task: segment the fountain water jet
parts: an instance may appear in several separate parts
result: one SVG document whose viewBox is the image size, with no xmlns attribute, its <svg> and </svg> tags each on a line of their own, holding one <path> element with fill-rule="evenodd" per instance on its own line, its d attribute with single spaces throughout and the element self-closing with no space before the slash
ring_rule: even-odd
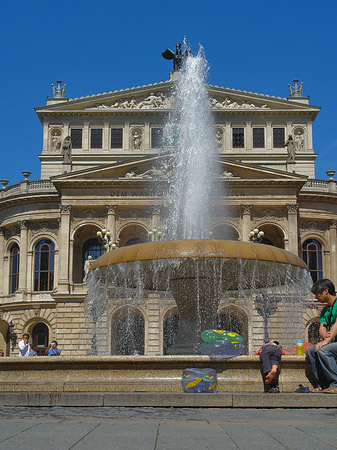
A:
<svg viewBox="0 0 337 450">
<path fill-rule="evenodd" d="M 276 286 L 287 286 L 288 295 L 296 293 L 309 283 L 307 268 L 301 259 L 287 251 L 270 246 L 245 242 L 208 240 L 212 215 L 212 202 L 219 194 L 219 186 L 214 185 L 214 180 L 218 179 L 215 161 L 217 153 L 213 122 L 208 103 L 208 95 L 206 83 L 207 64 L 201 49 L 197 56 L 187 56 L 184 70 L 174 83 L 172 96 L 174 108 L 164 131 L 164 141 L 174 150 L 168 157 L 170 169 L 173 174 L 169 181 L 166 196 L 168 207 L 164 242 L 152 242 L 125 247 L 107 253 L 96 260 L 92 267 L 86 304 L 94 319 L 95 326 L 104 312 L 112 290 L 118 293 L 118 288 L 133 289 L 135 298 L 144 298 L 147 291 L 171 292 L 179 311 L 179 326 L 173 349 L 174 354 L 199 354 L 200 335 L 203 330 L 214 327 L 219 303 L 225 291 L 246 290 L 251 298 L 260 289 L 272 289 Z"/>
</svg>

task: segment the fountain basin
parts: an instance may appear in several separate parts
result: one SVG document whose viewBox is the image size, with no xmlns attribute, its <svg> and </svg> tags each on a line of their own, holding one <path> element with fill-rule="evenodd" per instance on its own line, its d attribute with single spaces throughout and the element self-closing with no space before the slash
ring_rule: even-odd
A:
<svg viewBox="0 0 337 450">
<path fill-rule="evenodd" d="M 192 240 L 184 240 L 152 242 L 124 247 L 108 252 L 93 262 L 91 278 L 96 277 L 101 286 L 106 287 L 106 298 L 109 298 L 109 287 L 140 288 L 142 293 L 146 290 L 169 291 L 175 300 L 179 311 L 179 324 L 172 354 L 196 354 L 200 352 L 201 332 L 216 327 L 216 318 L 219 302 L 225 291 L 248 290 L 251 294 L 259 289 L 285 285 L 290 281 L 294 285 L 306 279 L 308 272 L 305 263 L 297 256 L 285 250 L 267 245 L 225 240 Z M 95 304 L 99 290 L 95 281 L 89 293 Z M 95 310 L 92 314 L 98 316 Z"/>
</svg>

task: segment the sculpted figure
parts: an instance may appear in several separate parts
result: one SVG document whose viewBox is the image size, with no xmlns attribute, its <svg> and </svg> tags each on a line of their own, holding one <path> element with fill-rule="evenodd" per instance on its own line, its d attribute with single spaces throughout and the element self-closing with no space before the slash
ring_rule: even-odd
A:
<svg viewBox="0 0 337 450">
<path fill-rule="evenodd" d="M 61 147 L 61 139 L 60 135 L 56 134 L 55 133 L 52 137 L 51 141 L 52 145 L 52 150 L 55 152 L 59 152 Z"/>
<path fill-rule="evenodd" d="M 304 139 L 302 133 L 298 132 L 295 137 L 295 150 L 298 151 L 302 151 L 304 147 Z"/>
<path fill-rule="evenodd" d="M 91 255 L 90 257 L 90 254 L 85 262 L 84 267 L 84 273 L 83 282 L 84 284 L 87 280 L 88 275 L 92 264 L 94 261 Z"/>
<path fill-rule="evenodd" d="M 126 173 L 125 176 L 125 178 L 129 178 L 128 179 L 132 178 L 136 176 L 136 174 L 132 169 L 131 171 Z"/>
<path fill-rule="evenodd" d="M 133 134 L 133 144 L 134 150 L 139 150 L 141 149 L 142 141 L 142 135 L 136 131 Z"/>
<path fill-rule="evenodd" d="M 71 138 L 72 137 L 68 136 L 64 139 L 63 144 L 62 152 L 63 154 L 63 159 L 64 163 L 71 163 L 71 153 L 72 147 Z"/>
<path fill-rule="evenodd" d="M 288 156 L 288 162 L 294 162 L 295 158 L 295 146 L 294 141 L 291 134 L 290 136 L 289 134 L 288 139 L 285 144 L 286 148 L 287 146 Z"/>
<path fill-rule="evenodd" d="M 216 137 L 217 145 L 219 150 L 222 149 L 223 139 L 223 134 L 222 130 L 218 129 L 216 132 Z"/>
</svg>

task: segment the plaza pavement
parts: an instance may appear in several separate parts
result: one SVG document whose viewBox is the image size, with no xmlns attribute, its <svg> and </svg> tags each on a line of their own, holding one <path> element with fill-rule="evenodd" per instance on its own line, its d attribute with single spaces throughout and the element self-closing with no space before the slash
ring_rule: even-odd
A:
<svg viewBox="0 0 337 450">
<path fill-rule="evenodd" d="M 252 450 L 305 449 L 324 450 L 337 448 L 337 408 L 301 409 L 207 408 L 167 408 L 87 407 L 9 407 L 1 406 L 0 411 L 0 450 L 7 450 L 70 450 L 89 449 L 93 450 L 118 449 L 156 450 L 183 449 L 203 450 L 208 449 L 247 449 Z"/>
</svg>

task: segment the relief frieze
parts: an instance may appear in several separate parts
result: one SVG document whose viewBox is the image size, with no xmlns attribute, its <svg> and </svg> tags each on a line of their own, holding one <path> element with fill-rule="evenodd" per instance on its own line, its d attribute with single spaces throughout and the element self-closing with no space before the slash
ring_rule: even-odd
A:
<svg viewBox="0 0 337 450">
<path fill-rule="evenodd" d="M 304 222 L 300 222 L 299 225 L 299 229 L 305 232 L 305 231 L 310 232 L 325 232 L 328 230 L 329 224 L 326 222 L 306 221 Z"/>
<path fill-rule="evenodd" d="M 36 222 L 30 223 L 29 228 L 31 231 L 33 235 L 43 232 L 52 232 L 55 234 L 57 234 L 59 228 L 59 224 L 57 220 L 52 221 Z"/>
<path fill-rule="evenodd" d="M 3 233 L 6 240 L 7 240 L 13 237 L 14 236 L 20 236 L 20 228 L 19 226 L 15 226 L 8 229 L 7 228 L 3 228 Z"/>
</svg>

